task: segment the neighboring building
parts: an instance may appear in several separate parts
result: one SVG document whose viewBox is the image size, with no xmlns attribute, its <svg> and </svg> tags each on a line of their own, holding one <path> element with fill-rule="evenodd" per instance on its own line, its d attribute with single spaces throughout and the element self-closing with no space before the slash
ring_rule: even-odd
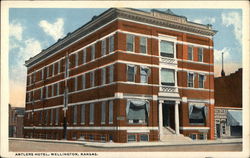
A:
<svg viewBox="0 0 250 158">
<path fill-rule="evenodd" d="M 164 12 L 153 9 L 149 12 L 125 8 L 111 8 L 98 16 L 94 16 L 91 21 L 68 35 L 37 55 L 29 59 L 25 64 L 28 70 L 27 79 L 26 107 L 25 122 L 25 137 L 74 140 L 126 142 L 135 141 L 153 141 L 164 140 L 164 134 L 168 131 L 178 135 L 182 134 L 193 139 L 214 139 L 214 90 L 213 35 L 217 32 L 211 29 L 211 25 L 203 25 L 187 21 L 186 17 L 176 15 L 169 10 Z"/>
<path fill-rule="evenodd" d="M 227 76 L 218 77 L 214 79 L 215 83 L 215 125 L 216 123 L 215 130 L 215 134 L 216 138 L 242 137 L 242 68 L 237 71 Z"/>
<path fill-rule="evenodd" d="M 11 107 L 10 103 L 9 106 L 9 137 L 15 137 L 22 138 L 23 136 L 23 120 L 25 109 L 26 108 L 16 107 Z"/>
</svg>

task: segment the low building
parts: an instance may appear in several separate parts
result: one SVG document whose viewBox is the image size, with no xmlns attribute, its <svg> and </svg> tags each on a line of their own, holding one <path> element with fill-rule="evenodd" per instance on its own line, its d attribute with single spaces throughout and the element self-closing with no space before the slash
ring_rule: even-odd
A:
<svg viewBox="0 0 250 158">
<path fill-rule="evenodd" d="M 242 68 L 241 68 L 237 71 L 227 76 L 222 75 L 221 77 L 214 78 L 215 86 L 215 137 L 218 138 L 242 137 Z"/>
<path fill-rule="evenodd" d="M 21 107 L 11 107 L 10 103 L 9 105 L 9 137 L 15 137 L 22 138 L 23 136 L 23 120 L 25 109 Z"/>
</svg>

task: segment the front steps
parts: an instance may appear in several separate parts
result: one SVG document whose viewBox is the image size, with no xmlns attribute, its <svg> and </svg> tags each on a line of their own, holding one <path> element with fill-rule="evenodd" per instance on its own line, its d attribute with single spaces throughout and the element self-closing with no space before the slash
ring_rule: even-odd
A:
<svg viewBox="0 0 250 158">
<path fill-rule="evenodd" d="M 163 135 L 161 141 L 166 142 L 192 142 L 193 140 L 191 138 L 187 137 L 183 136 L 185 135 L 180 134 L 176 135 L 174 130 L 169 127 L 163 127 Z"/>
</svg>

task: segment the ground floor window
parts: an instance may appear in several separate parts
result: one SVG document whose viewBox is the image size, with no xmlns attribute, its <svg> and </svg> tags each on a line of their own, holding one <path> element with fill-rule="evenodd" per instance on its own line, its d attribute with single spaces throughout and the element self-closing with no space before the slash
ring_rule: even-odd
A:
<svg viewBox="0 0 250 158">
<path fill-rule="evenodd" d="M 128 100 L 127 103 L 126 111 L 128 123 L 136 124 L 141 123 L 146 123 L 148 122 L 149 110 L 149 102 L 146 100 Z"/>
<path fill-rule="evenodd" d="M 93 135 L 89 135 L 89 141 L 94 141 L 94 136 Z"/>
<path fill-rule="evenodd" d="M 205 104 L 199 103 L 201 104 L 195 103 L 190 103 L 189 106 L 189 123 L 192 124 L 205 124 L 206 122 L 207 110 L 207 106 L 206 108 Z"/>
<path fill-rule="evenodd" d="M 128 142 L 135 142 L 136 140 L 136 135 L 134 134 L 129 134 L 128 137 Z"/>
<path fill-rule="evenodd" d="M 147 134 L 144 134 L 140 135 L 140 141 L 149 141 L 148 135 Z"/>
</svg>

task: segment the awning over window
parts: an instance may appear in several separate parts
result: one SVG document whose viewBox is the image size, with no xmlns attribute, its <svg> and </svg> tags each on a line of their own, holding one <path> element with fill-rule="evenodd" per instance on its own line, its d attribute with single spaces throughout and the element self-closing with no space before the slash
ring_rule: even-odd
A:
<svg viewBox="0 0 250 158">
<path fill-rule="evenodd" d="M 242 126 L 242 110 L 228 110 L 227 115 L 227 125 L 232 126 Z"/>
<path fill-rule="evenodd" d="M 149 106 L 149 102 L 145 100 L 128 100 L 126 110 L 127 118 L 131 120 L 137 119 L 140 120 L 145 120 L 148 116 Z"/>
</svg>

